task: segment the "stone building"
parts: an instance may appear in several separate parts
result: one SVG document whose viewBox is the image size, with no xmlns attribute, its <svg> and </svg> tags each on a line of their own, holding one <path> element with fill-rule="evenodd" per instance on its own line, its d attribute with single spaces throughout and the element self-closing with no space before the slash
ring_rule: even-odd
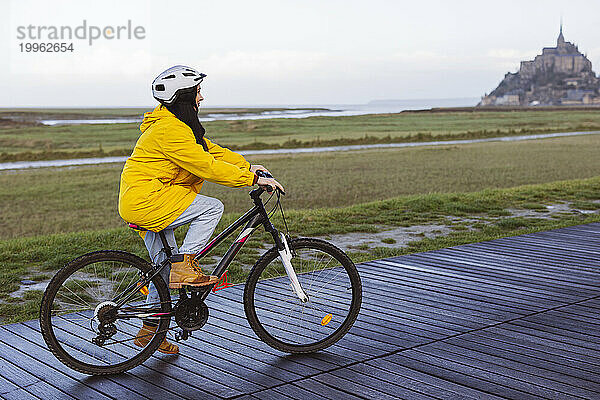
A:
<svg viewBox="0 0 600 400">
<path fill-rule="evenodd" d="M 541 54 L 536 56 L 533 60 L 521 62 L 519 71 L 515 73 L 507 73 L 497 88 L 488 95 L 484 95 L 478 106 L 502 106 L 565 105 L 600 105 L 600 81 L 592 70 L 592 65 L 585 55 L 581 53 L 575 44 L 565 41 L 561 25 L 559 35 L 557 39 L 556 47 L 544 47 Z"/>
</svg>

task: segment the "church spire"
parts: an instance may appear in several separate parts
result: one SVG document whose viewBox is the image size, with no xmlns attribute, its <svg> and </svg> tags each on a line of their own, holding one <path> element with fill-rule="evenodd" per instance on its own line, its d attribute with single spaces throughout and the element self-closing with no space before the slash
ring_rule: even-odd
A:
<svg viewBox="0 0 600 400">
<path fill-rule="evenodd" d="M 560 30 L 559 35 L 557 41 L 557 46 L 565 43 L 564 37 L 563 34 L 563 23 L 562 18 L 561 16 L 560 26 Z"/>
</svg>

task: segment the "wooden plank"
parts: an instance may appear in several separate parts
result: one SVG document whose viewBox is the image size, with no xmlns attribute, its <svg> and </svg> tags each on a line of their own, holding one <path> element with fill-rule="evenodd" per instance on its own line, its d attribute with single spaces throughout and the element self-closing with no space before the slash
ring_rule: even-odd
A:
<svg viewBox="0 0 600 400">
<path fill-rule="evenodd" d="M 483 259 L 482 249 L 470 257 L 464 252 L 453 249 L 453 256 L 440 256 L 436 254 L 429 254 L 425 253 L 403 256 L 405 263 L 414 263 L 428 265 L 433 261 L 427 259 L 435 257 L 439 260 L 438 267 L 464 274 L 482 275 L 496 281 L 517 282 L 523 284 L 527 283 L 553 291 L 555 287 L 568 287 L 576 289 L 586 296 L 591 295 L 597 289 L 593 279 L 578 278 L 576 274 L 555 271 L 551 272 L 544 272 L 540 266 L 532 268 L 533 259 L 521 262 L 499 263 L 495 261 Z M 519 268 L 519 264 L 527 265 Z"/>
<path fill-rule="evenodd" d="M 561 312 L 569 315 L 578 316 L 583 316 L 587 318 L 590 318 L 596 321 L 600 321 L 600 315 L 597 309 L 590 306 L 587 301 L 585 302 L 581 302 L 577 304 L 572 305 L 567 308 L 560 309 Z"/>
<path fill-rule="evenodd" d="M 542 331 L 559 335 L 564 336 L 564 340 L 568 340 L 570 342 L 579 344 L 583 347 L 588 347 L 592 349 L 600 350 L 600 339 L 597 334 L 600 332 L 593 332 L 597 335 L 594 336 L 590 334 L 566 330 L 561 328 L 543 324 L 535 320 L 532 321 L 525 319 L 523 320 L 517 320 L 512 322 L 513 325 L 517 325 Z"/>
<path fill-rule="evenodd" d="M 436 357 L 454 361 L 493 373 L 501 379 L 509 378 L 525 382 L 527 386 L 520 386 L 526 391 L 535 395 L 557 397 L 571 396 L 587 398 L 600 397 L 600 388 L 598 384 L 545 369 L 530 364 L 524 364 L 513 359 L 507 359 L 475 350 L 470 349 L 444 341 L 419 348 L 417 351 Z M 522 383 L 514 383 L 512 387 L 518 387 Z"/>
<path fill-rule="evenodd" d="M 351 329 L 348 334 L 344 337 L 344 342 L 339 342 L 338 346 L 331 348 L 329 351 L 351 357 L 355 360 L 359 360 L 371 355 L 384 353 L 392 347 L 388 345 L 382 345 L 378 342 L 357 334 Z M 228 313 L 235 314 L 242 316 L 244 311 L 238 302 L 237 304 L 233 301 L 222 297 L 218 299 L 218 305 L 211 307 L 209 304 L 209 309 L 213 308 L 217 308 Z"/>
<path fill-rule="evenodd" d="M 483 265 L 478 272 L 470 266 L 465 266 L 462 270 L 459 266 L 459 262 L 455 262 L 451 264 L 447 264 L 446 268 L 440 261 L 436 266 L 429 262 L 418 257 L 406 256 L 406 259 L 398 261 L 378 260 L 376 264 L 386 265 L 392 268 L 403 268 L 408 271 L 411 270 L 422 271 L 437 275 L 468 279 L 469 277 L 474 276 L 484 279 L 493 284 L 497 282 L 514 282 L 519 279 L 523 284 L 532 285 L 532 278 L 519 278 L 519 275 L 509 276 L 505 274 L 501 276 L 497 276 L 497 274 L 492 275 L 488 269 Z M 531 312 L 532 307 L 521 306 L 515 308 L 514 312 L 524 309 Z M 496 308 L 506 309 L 510 310 L 510 305 L 505 304 L 500 306 L 496 306 Z M 543 288 L 549 293 L 553 292 L 551 286 L 547 286 Z M 596 293 L 587 293 L 587 297 Z M 583 295 L 575 298 L 580 300 Z"/>
<path fill-rule="evenodd" d="M 439 360 L 434 357 L 413 351 L 407 351 L 385 358 L 394 363 L 452 382 L 456 384 L 473 388 L 482 392 L 492 394 L 496 396 L 520 400 L 539 399 L 539 397 L 513 387 L 506 382 L 499 383 L 495 381 L 493 374 L 464 365 L 443 360 Z"/>
<path fill-rule="evenodd" d="M 517 244 L 520 247 L 514 246 L 514 241 L 510 241 L 499 239 L 490 243 L 497 245 L 513 245 L 513 248 L 524 248 L 531 251 L 536 251 L 540 252 L 544 251 L 545 254 L 552 255 L 562 252 L 572 252 L 576 253 L 576 257 L 583 257 L 586 255 L 593 257 L 599 255 L 600 253 L 596 247 L 570 243 L 566 243 L 561 240 L 536 240 L 535 238 L 527 237 L 521 237 Z"/>
<path fill-rule="evenodd" d="M 322 397 L 329 399 L 346 399 L 351 400 L 360 399 L 364 399 L 364 397 L 359 397 L 345 391 L 339 390 L 343 388 L 332 387 L 322 383 L 318 381 L 313 378 L 302 380 L 294 383 L 292 387 L 299 387 L 308 391 L 316 394 Z"/>
<path fill-rule="evenodd" d="M 201 331 L 195 334 L 202 336 L 207 331 L 218 338 L 214 340 L 224 340 L 229 343 L 235 340 L 243 347 L 259 356 L 263 354 L 278 363 L 291 363 L 293 370 L 305 375 L 310 375 L 316 372 L 330 369 L 350 362 L 348 358 L 332 354 L 326 354 L 320 353 L 312 355 L 295 355 L 293 358 L 289 357 L 282 357 L 283 353 L 277 350 L 271 348 L 263 342 L 250 330 L 251 334 L 246 335 L 239 329 L 239 326 L 232 323 L 233 316 L 229 315 L 223 318 L 218 314 L 210 314 L 209 323 L 203 327 Z M 302 372 L 306 368 L 306 372 Z"/>
<path fill-rule="evenodd" d="M 369 361 L 365 364 L 375 366 L 381 369 L 393 372 L 395 374 L 421 382 L 423 386 L 437 388 L 454 393 L 455 398 L 470 398 L 477 399 L 484 398 L 490 400 L 499 400 L 503 398 L 491 394 L 482 392 L 476 389 L 439 378 L 433 375 L 405 367 L 387 360 L 388 356 Z"/>
<path fill-rule="evenodd" d="M 207 399 L 215 398 L 206 392 L 190 387 L 187 380 L 177 380 L 172 377 L 163 371 L 156 371 L 149 368 L 144 364 L 135 368 L 132 372 L 128 372 L 121 374 L 108 377 L 106 379 L 116 382 L 127 387 L 134 388 L 142 394 L 148 394 L 151 398 L 158 395 L 168 397 L 175 395 L 185 398 L 196 398 L 201 397 Z M 38 335 L 39 326 L 31 321 L 19 325 L 17 328 L 21 326 L 29 328 L 32 332 L 13 330 L 12 332 L 19 335 L 23 340 L 27 340 L 39 345 L 43 342 L 30 339 Z M 187 379 L 189 374 L 185 374 L 185 379 Z"/>
<path fill-rule="evenodd" d="M 197 355 L 179 354 L 174 357 L 164 357 L 161 360 L 170 364 L 180 365 L 189 371 L 195 373 L 194 381 L 199 381 L 205 378 L 205 383 L 197 386 L 210 393 L 215 391 L 214 387 L 221 387 L 221 392 L 232 392 L 244 393 L 258 390 L 267 385 L 263 381 L 267 379 L 271 382 L 281 382 L 278 380 L 273 380 L 260 376 L 252 382 L 236 375 L 235 372 L 238 366 L 223 359 L 218 360 L 211 354 L 197 352 Z M 128 331 L 132 333 L 137 332 L 138 328 L 126 323 L 121 326 L 124 328 L 129 327 Z M 128 342 L 123 345 L 133 348 L 133 344 Z"/>
<path fill-rule="evenodd" d="M 579 369 L 572 365 L 573 360 L 568 360 L 563 358 L 551 357 L 546 353 L 542 355 L 538 352 L 530 349 L 526 351 L 515 351 L 515 347 L 501 342 L 497 342 L 487 341 L 483 342 L 470 335 L 465 335 L 460 337 L 452 338 L 442 341 L 445 343 L 461 347 L 466 349 L 480 352 L 492 356 L 500 357 L 510 362 L 515 361 L 527 366 L 528 370 L 530 365 L 534 368 L 543 368 L 552 372 L 559 374 L 559 379 L 564 376 L 566 380 L 569 376 L 580 379 L 583 387 L 589 382 L 599 387 L 600 381 L 600 376 L 596 373 Z"/>
<path fill-rule="evenodd" d="M 324 400 L 329 398 L 324 397 L 300 387 L 294 385 L 290 383 L 287 384 L 262 390 L 252 394 L 255 398 L 263 400 L 279 400 L 286 399 L 303 400 L 307 399 Z"/>
<path fill-rule="evenodd" d="M 580 368 L 585 368 L 586 365 L 592 366 L 600 363 L 600 358 L 586 353 L 575 353 L 569 348 L 564 348 L 557 346 L 554 342 L 546 343 L 540 343 L 539 338 L 523 334 L 519 335 L 509 332 L 499 330 L 491 331 L 487 329 L 479 331 L 469 334 L 483 338 L 480 340 L 497 340 L 508 344 L 512 344 L 524 349 L 523 351 L 528 351 L 531 349 L 558 357 L 562 357 L 568 360 L 573 360 L 580 363 Z"/>
<path fill-rule="evenodd" d="M 204 338 L 201 340 L 195 337 L 191 337 L 186 341 L 179 342 L 180 354 L 189 355 L 190 358 L 199 359 L 209 364 L 211 368 L 220 368 L 243 379 L 251 381 L 262 386 L 267 387 L 278 385 L 286 381 L 300 378 L 302 375 L 275 367 L 273 363 L 268 363 L 261 360 L 251 359 L 243 354 L 239 354 L 230 350 L 225 347 L 216 346 L 213 342 Z M 233 368 L 225 368 L 224 365 L 231 365 Z"/>
<path fill-rule="evenodd" d="M 397 304 L 394 309 L 386 307 L 382 302 L 378 302 L 377 306 L 369 307 L 369 302 L 363 302 L 360 315 L 354 326 L 357 328 L 357 333 L 365 332 L 370 338 L 377 339 L 380 334 L 385 334 L 378 340 L 385 341 L 389 340 L 385 335 L 393 340 L 389 343 L 398 344 L 394 339 L 398 332 L 403 332 L 405 337 L 413 340 L 420 341 L 423 337 L 433 339 L 460 332 L 461 330 L 440 328 L 434 325 L 426 323 L 414 319 L 404 319 L 400 317 L 403 313 L 398 313 L 398 309 Z M 331 310 L 341 310 L 332 305 L 333 301 L 330 303 L 317 300 L 317 304 L 324 309 Z M 274 301 L 276 292 L 267 287 L 265 291 L 261 292 Z M 272 292 L 273 296 L 269 296 Z M 362 331 L 358 331 L 359 327 Z"/>
<path fill-rule="evenodd" d="M 567 331 L 578 333 L 584 333 L 590 336 L 592 340 L 596 339 L 600 337 L 600 325 L 595 323 L 591 323 L 584 321 L 578 321 L 566 318 L 562 318 L 559 316 L 548 313 L 537 315 L 529 318 L 529 320 L 551 327 L 555 327 Z"/>
<path fill-rule="evenodd" d="M 38 382 L 28 386 L 2 395 L 1 397 L 8 400 L 40 399 L 44 400 L 49 399 L 71 400 L 76 398 L 66 393 L 43 381 Z M 93 397 L 88 398 L 93 400 Z"/>
<path fill-rule="evenodd" d="M 463 276 L 469 276 L 472 280 L 476 276 L 496 284 L 503 282 L 507 285 L 516 284 L 538 288 L 547 292 L 555 292 L 560 286 L 552 283 L 554 278 L 560 284 L 563 280 L 567 284 L 585 281 L 589 284 L 594 281 L 593 274 L 566 268 L 563 263 L 560 267 L 550 268 L 547 263 L 533 257 L 527 258 L 498 260 L 498 255 L 486 252 L 484 248 L 470 252 L 454 250 L 450 254 L 450 249 L 444 252 L 440 251 L 433 253 L 422 253 L 405 256 L 409 260 L 414 260 L 415 262 L 435 266 L 443 270 L 451 270 Z M 536 278 L 534 280 L 526 279 L 532 277 Z"/>
<path fill-rule="evenodd" d="M 428 301 L 438 302 L 442 305 L 450 305 L 456 310 L 462 309 L 477 313 L 486 312 L 492 319 L 501 315 L 501 319 L 504 319 L 519 315 L 524 315 L 532 311 L 531 309 L 525 310 L 505 304 L 502 305 L 487 301 L 475 296 L 469 296 L 469 298 L 454 296 L 451 290 L 430 290 L 426 287 L 420 288 L 414 288 L 407 286 L 400 286 L 396 288 L 392 287 L 387 288 L 386 295 L 389 301 L 394 301 L 397 299 L 419 301 L 417 302 Z M 390 267 L 401 267 L 396 263 L 390 263 Z M 366 282 L 364 287 L 370 290 L 371 284 Z M 385 260 L 381 260 L 380 263 L 385 263 Z M 406 263 L 402 265 L 409 267 Z"/>
<path fill-rule="evenodd" d="M 529 357 L 532 357 L 563 366 L 570 369 L 582 371 L 583 376 L 588 376 L 589 371 L 596 374 L 598 365 L 591 360 L 584 356 L 573 355 L 572 353 L 558 350 L 553 348 L 536 345 L 532 346 L 525 342 L 512 341 L 507 337 L 488 335 L 487 336 L 479 334 L 486 331 L 480 331 L 461 336 L 462 340 L 471 342 L 480 345 L 483 343 L 488 347 L 496 348 L 498 352 L 503 351 L 508 351 L 517 354 L 525 354 Z M 580 372 L 574 371 L 578 374 Z"/>
<path fill-rule="evenodd" d="M 17 387 L 25 387 L 41 380 L 39 377 L 20 367 L 18 363 L 12 363 L 10 358 L 5 358 L 4 353 L 7 352 L 12 352 L 12 348 L 0 342 L 0 370 L 2 379 L 9 381 Z M 0 395 L 4 391 L 1 385 L 0 387 Z"/>
<path fill-rule="evenodd" d="M 476 284 L 471 284 L 463 279 L 451 278 L 440 279 L 430 278 L 431 275 L 420 276 L 420 271 L 411 271 L 411 277 L 405 269 L 402 281 L 412 287 L 419 288 L 417 287 L 431 288 L 432 290 L 442 288 L 446 290 L 451 290 L 457 294 L 473 295 L 482 298 L 487 298 L 495 300 L 506 301 L 525 306 L 542 307 L 552 307 L 564 303 L 564 300 L 558 301 L 555 296 L 550 296 L 548 293 L 544 296 L 532 296 L 518 291 L 512 292 L 503 288 L 498 288 L 491 282 L 479 282 Z M 368 263 L 366 270 L 369 271 Z M 389 273 L 394 275 L 394 272 Z"/>
<path fill-rule="evenodd" d="M 448 296 L 442 296 L 424 291 L 417 292 L 407 287 L 400 286 L 394 287 L 384 287 L 378 286 L 367 280 L 363 285 L 363 310 L 376 310 L 380 308 L 392 315 L 402 309 L 401 315 L 408 319 L 416 318 L 434 326 L 439 325 L 448 329 L 456 329 L 466 327 L 478 327 L 482 324 L 496 322 L 500 313 L 502 317 L 509 318 L 516 314 L 498 310 L 482 303 L 480 309 L 471 302 L 468 302 Z M 432 316 L 432 313 L 450 316 L 448 320 L 452 321 L 449 325 L 447 320 L 441 321 Z"/>
<path fill-rule="evenodd" d="M 91 380 L 83 384 L 78 381 L 84 376 L 67 368 L 55 358 L 47 351 L 42 351 L 28 345 L 15 335 L 6 334 L 8 327 L 0 327 L 0 328 L 0 352 L 6 361 L 16 365 L 29 372 L 42 377 L 56 388 L 65 393 L 69 393 L 74 394 L 76 398 L 89 398 L 108 399 L 108 397 L 101 394 L 102 390 L 98 386 L 97 381 Z M 102 387 L 106 388 L 124 396 L 134 393 L 119 385 L 108 383 Z"/>
<path fill-rule="evenodd" d="M 330 398 L 322 396 L 310 391 L 303 388 L 300 383 L 298 385 L 290 384 L 283 385 L 269 390 L 268 391 L 273 393 L 273 399 L 285 399 L 304 400 L 308 399 L 315 400 L 329 400 Z M 256 393 L 257 396 L 262 398 L 264 392 Z M 352 396 L 353 399 L 357 397 Z"/>
<path fill-rule="evenodd" d="M 312 378 L 317 381 L 333 388 L 338 388 L 353 395 L 365 398 L 372 398 L 385 400 L 408 399 L 432 399 L 432 397 L 420 394 L 412 391 L 406 390 L 396 386 L 390 387 L 382 387 L 382 382 L 371 378 L 363 376 L 360 381 L 356 381 L 356 375 L 352 376 L 348 380 L 348 376 L 344 377 L 337 376 L 330 373 L 323 373 Z M 378 389 L 373 388 L 372 386 L 378 387 Z M 380 391 L 385 389 L 385 392 Z"/>
<path fill-rule="evenodd" d="M 518 284 L 495 281 L 491 281 L 480 275 L 475 276 L 463 274 L 439 273 L 432 273 L 429 271 L 420 271 L 415 269 L 409 270 L 401 268 L 393 269 L 386 269 L 381 267 L 377 260 L 361 264 L 361 271 L 367 270 L 367 267 L 374 267 L 376 273 L 391 274 L 395 277 L 419 279 L 423 282 L 452 283 L 453 286 L 460 285 L 486 291 L 491 291 L 502 294 L 530 299 L 545 299 L 550 296 L 562 302 L 571 302 L 581 297 L 571 294 L 564 294 L 537 288 L 524 284 Z"/>
<path fill-rule="evenodd" d="M 533 248 L 523 249 L 518 242 L 507 242 L 503 243 L 495 241 L 479 242 L 476 246 L 472 245 L 465 245 L 436 250 L 431 252 L 423 253 L 419 253 L 419 255 L 452 257 L 458 254 L 463 255 L 465 259 L 473 261 L 480 260 L 478 261 L 494 265 L 499 271 L 511 271 L 501 266 L 510 266 L 514 265 L 523 270 L 540 270 L 557 273 L 569 273 L 566 265 L 573 265 L 574 267 L 583 271 L 588 271 L 596 265 L 588 256 L 584 256 L 572 251 L 553 251 L 549 249 L 545 249 L 541 251 L 537 248 Z"/>
<path fill-rule="evenodd" d="M 600 352 L 599 348 L 588 341 L 579 339 L 573 337 L 569 338 L 564 335 L 564 331 L 559 334 L 539 329 L 536 327 L 529 327 L 522 324 L 509 324 L 500 326 L 503 330 L 511 332 L 510 334 L 522 334 L 524 333 L 537 338 L 546 340 L 550 340 L 553 342 L 568 344 L 573 350 L 571 351 L 576 351 L 574 345 L 578 350 L 578 351 L 583 353 L 587 352 L 591 355 L 598 354 L 600 357 Z"/>
<path fill-rule="evenodd" d="M 385 388 L 385 393 L 395 395 L 401 397 L 412 398 L 413 392 L 432 397 L 437 399 L 452 400 L 456 399 L 458 395 L 456 392 L 450 390 L 446 387 L 433 386 L 427 385 L 416 379 L 402 375 L 392 371 L 377 367 L 371 364 L 367 364 L 361 363 L 344 369 L 332 372 L 332 374 L 349 379 L 353 379 L 357 382 L 363 383 L 365 378 L 372 382 L 371 387 L 377 389 Z M 396 388 L 395 392 L 387 389 L 391 387 Z M 347 369 L 353 373 L 346 373 Z M 398 391 L 396 387 L 403 389 Z"/>
<path fill-rule="evenodd" d="M 526 260 L 531 259 L 530 269 L 541 269 L 545 271 L 551 271 L 572 276 L 565 267 L 570 264 L 577 268 L 580 266 L 584 271 L 588 267 L 592 267 L 596 265 L 590 258 L 597 257 L 597 255 L 576 252 L 560 251 L 553 251 L 553 247 L 549 246 L 545 248 L 541 246 L 526 245 L 521 243 L 506 243 L 490 241 L 482 244 L 480 249 L 475 250 L 479 253 L 488 251 L 491 255 L 495 253 L 503 253 L 507 256 L 511 256 L 518 260 L 515 264 L 527 269 Z"/>
<path fill-rule="evenodd" d="M 487 332 L 495 334 L 501 334 L 505 336 L 512 337 L 516 340 L 521 340 L 546 346 L 568 351 L 577 354 L 579 354 L 596 359 L 600 359 L 600 352 L 596 351 L 569 343 L 560 338 L 538 331 L 513 325 L 507 324 L 501 326 L 490 328 Z"/>
<path fill-rule="evenodd" d="M 241 394 L 241 392 L 233 389 L 229 386 L 220 384 L 218 380 L 210 381 L 201 377 L 194 377 L 195 386 L 201 389 L 204 388 L 202 392 L 204 398 L 209 398 L 211 393 L 216 393 L 230 395 Z M 157 368 L 160 369 L 165 370 L 165 363 L 176 357 L 159 356 L 160 353 L 155 353 L 153 358 L 160 361 L 161 366 Z M 65 371 L 74 372 L 62 364 L 51 355 L 45 357 L 49 362 L 56 363 L 57 367 L 62 367 Z M 183 382 L 189 382 L 190 376 L 189 368 L 186 372 Z M 95 382 L 104 378 L 87 378 L 86 382 L 90 380 Z M 219 380 L 221 377 L 224 381 L 226 377 L 225 374 L 217 376 Z M 111 381 L 102 381 L 105 386 L 111 384 Z M 191 363 L 191 368 L 197 368 L 197 364 Z M 146 361 L 145 365 L 149 365 L 149 361 Z M 86 375 L 78 374 L 77 375 L 82 377 Z M 105 389 L 110 391 L 110 388 Z M 156 365 L 154 368 L 157 369 Z"/>
<path fill-rule="evenodd" d="M 33 395 L 24 389 L 22 388 L 16 388 L 16 389 L 6 393 L 0 395 L 0 399 L 7 400 L 39 400 L 39 398 Z M 46 382 L 41 382 L 44 383 Z"/>
<path fill-rule="evenodd" d="M 14 391 L 20 388 L 10 380 L 7 378 L 10 378 L 9 373 L 7 373 L 7 364 L 11 368 L 16 367 L 4 361 L 1 361 L 0 370 L 0 395 Z M 15 378 L 13 375 L 12 379 L 14 380 Z"/>
</svg>

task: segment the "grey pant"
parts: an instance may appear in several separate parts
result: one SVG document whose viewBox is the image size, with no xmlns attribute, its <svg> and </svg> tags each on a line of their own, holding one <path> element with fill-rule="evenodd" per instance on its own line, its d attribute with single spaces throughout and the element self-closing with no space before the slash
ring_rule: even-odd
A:
<svg viewBox="0 0 600 400">
<path fill-rule="evenodd" d="M 200 251 L 210 238 L 220 219 L 223 213 L 224 207 L 220 200 L 199 194 L 197 194 L 196 198 L 184 212 L 168 226 L 163 230 L 169 244 L 173 249 L 173 254 L 180 253 L 185 254 L 196 253 Z M 166 259 L 166 255 L 162 249 L 162 243 L 158 234 L 151 231 L 147 231 L 144 238 L 144 241 L 152 262 L 157 265 Z M 189 228 L 182 245 L 178 250 L 173 230 L 178 227 L 190 223 Z M 156 289 L 152 283 L 149 287 L 149 294 L 146 300 L 147 303 L 154 303 L 159 302 L 159 297 Z M 169 284 L 170 267 L 168 266 L 161 271 L 161 275 L 166 283 Z"/>
</svg>

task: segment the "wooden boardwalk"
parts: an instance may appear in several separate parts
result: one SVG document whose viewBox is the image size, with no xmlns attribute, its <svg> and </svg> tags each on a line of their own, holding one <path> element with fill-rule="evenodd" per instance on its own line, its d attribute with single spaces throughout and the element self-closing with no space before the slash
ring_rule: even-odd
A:
<svg viewBox="0 0 600 400">
<path fill-rule="evenodd" d="M 211 316 L 206 326 L 188 341 L 182 343 L 180 356 L 156 355 L 128 373 L 106 378 L 88 377 L 66 368 L 48 352 L 40 335 L 37 321 L 0 326 L 0 397 L 7 399 L 172 399 L 176 398 L 205 399 L 237 398 L 242 399 L 447 399 L 470 398 L 499 399 L 600 399 L 600 223 L 578 226 L 364 263 L 359 266 L 364 285 L 362 314 L 347 336 L 331 348 L 311 356 L 288 356 L 270 348 L 257 339 L 245 320 L 242 302 L 242 284 L 208 297 Z"/>
</svg>

